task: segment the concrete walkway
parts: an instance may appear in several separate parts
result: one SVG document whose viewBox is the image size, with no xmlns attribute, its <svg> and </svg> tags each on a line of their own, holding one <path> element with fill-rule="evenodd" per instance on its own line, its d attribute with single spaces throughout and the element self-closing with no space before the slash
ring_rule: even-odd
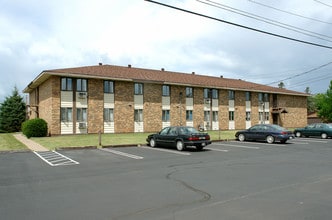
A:
<svg viewBox="0 0 332 220">
<path fill-rule="evenodd" d="M 27 137 L 20 133 L 12 135 L 18 140 L 28 147 L 30 150 L 35 151 L 49 151 L 48 149 L 41 145 L 35 142 L 30 139 L 27 138 Z"/>
</svg>

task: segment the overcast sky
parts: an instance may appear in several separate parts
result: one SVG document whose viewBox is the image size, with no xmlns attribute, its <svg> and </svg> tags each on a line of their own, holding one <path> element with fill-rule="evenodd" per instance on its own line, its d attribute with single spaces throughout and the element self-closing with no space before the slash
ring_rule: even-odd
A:
<svg viewBox="0 0 332 220">
<path fill-rule="evenodd" d="M 325 93 L 332 77 L 332 49 L 310 45 L 275 37 L 246 29 L 172 9 L 142 0 L 0 0 L 0 102 L 10 95 L 15 85 L 21 92 L 42 70 L 94 65 L 99 63 L 126 66 L 130 64 L 134 67 L 157 69 L 164 68 L 171 71 L 221 76 L 276 86 L 282 80 L 287 89 L 303 92 L 308 86 L 312 93 Z M 212 1 L 180 0 L 160 0 L 160 2 L 241 25 L 292 38 L 325 46 L 332 47 L 332 0 L 216 0 Z"/>
</svg>

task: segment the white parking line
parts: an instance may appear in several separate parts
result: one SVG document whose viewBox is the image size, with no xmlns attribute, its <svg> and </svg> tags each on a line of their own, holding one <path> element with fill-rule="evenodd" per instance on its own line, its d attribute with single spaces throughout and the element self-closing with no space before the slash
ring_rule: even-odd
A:
<svg viewBox="0 0 332 220">
<path fill-rule="evenodd" d="M 127 153 L 125 153 L 120 151 L 114 150 L 107 148 L 104 148 L 100 149 L 100 150 L 108 152 L 122 156 L 127 157 L 134 159 L 143 159 L 144 157 L 139 156 Z"/>
<path fill-rule="evenodd" d="M 320 140 L 309 139 L 309 138 L 304 139 L 300 139 L 296 138 L 295 141 L 304 142 L 311 142 L 324 143 L 328 143 L 328 141 Z"/>
<path fill-rule="evenodd" d="M 246 146 L 242 145 L 238 145 L 226 144 L 216 143 L 217 145 L 226 146 L 235 147 L 239 148 L 254 149 L 261 149 L 258 147 Z"/>
<path fill-rule="evenodd" d="M 270 146 L 274 147 L 272 146 L 283 146 L 285 147 L 289 145 L 284 144 L 279 143 L 281 142 L 277 142 L 270 144 L 266 142 L 231 142 L 234 143 L 239 143 L 243 144 L 243 143 L 251 145 L 259 145 Z"/>
<path fill-rule="evenodd" d="M 182 152 L 174 150 L 163 149 L 161 148 L 156 148 L 141 146 L 140 148 L 153 150 L 160 151 L 164 152 L 177 154 L 181 155 L 185 155 L 187 156 L 191 155 L 190 153 L 186 152 Z"/>
<path fill-rule="evenodd" d="M 70 165 L 75 165 L 80 163 L 55 151 L 47 151 L 39 152 L 33 151 L 34 154 L 51 166 Z"/>
<path fill-rule="evenodd" d="M 210 148 L 205 148 L 203 149 L 215 151 L 225 152 L 229 152 L 228 150 L 213 148 L 208 147 Z"/>
</svg>

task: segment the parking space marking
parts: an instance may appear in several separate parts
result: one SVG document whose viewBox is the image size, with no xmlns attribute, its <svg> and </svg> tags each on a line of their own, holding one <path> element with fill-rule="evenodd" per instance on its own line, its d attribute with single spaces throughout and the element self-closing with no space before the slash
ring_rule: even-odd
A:
<svg viewBox="0 0 332 220">
<path fill-rule="evenodd" d="M 239 145 L 227 144 L 221 143 L 223 144 L 219 143 L 215 143 L 216 145 L 227 146 L 239 148 L 254 149 L 261 149 L 258 147 L 249 146 Z"/>
<path fill-rule="evenodd" d="M 311 142 L 324 143 L 328 143 L 328 141 L 321 140 L 309 139 L 310 138 L 302 139 L 297 139 L 299 138 L 295 139 L 296 141 L 303 142 Z"/>
<path fill-rule="evenodd" d="M 229 150 L 219 149 L 215 148 L 212 148 L 208 147 L 210 148 L 205 148 L 203 149 L 209 150 L 223 152 L 229 152 Z"/>
<path fill-rule="evenodd" d="M 55 151 L 46 151 L 40 152 L 42 151 L 36 152 L 38 151 L 34 151 L 32 152 L 45 162 L 51 166 L 71 165 L 76 165 L 80 163 L 76 161 Z"/>
<path fill-rule="evenodd" d="M 177 151 L 175 150 L 171 150 L 159 148 L 155 148 L 142 146 L 139 148 L 154 150 L 164 152 L 177 154 L 181 155 L 185 155 L 187 156 L 191 155 L 190 153 Z"/>
<path fill-rule="evenodd" d="M 122 152 L 120 151 L 114 150 L 107 148 L 101 148 L 103 149 L 99 149 L 103 151 L 112 153 L 118 155 L 131 158 L 134 159 L 144 159 L 144 157 L 139 156 L 127 153 Z"/>
<path fill-rule="evenodd" d="M 274 147 L 272 146 L 283 146 L 285 147 L 289 145 L 284 144 L 279 143 L 281 142 L 277 142 L 270 144 L 266 142 L 232 142 L 235 143 L 243 143 L 251 145 L 259 145 L 270 146 Z"/>
</svg>

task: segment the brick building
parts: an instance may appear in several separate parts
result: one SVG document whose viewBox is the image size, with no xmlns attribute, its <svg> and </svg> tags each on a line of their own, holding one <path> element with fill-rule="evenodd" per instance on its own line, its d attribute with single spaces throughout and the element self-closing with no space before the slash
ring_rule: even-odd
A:
<svg viewBox="0 0 332 220">
<path fill-rule="evenodd" d="M 307 94 L 284 89 L 277 88 L 240 80 L 200 75 L 193 73 L 184 73 L 138 68 L 99 64 L 94 66 L 49 70 L 42 71 L 23 91 L 29 94 L 28 113 L 29 118 L 42 118 L 48 122 L 49 135 L 91 133 L 150 132 L 157 131 L 166 126 L 175 125 L 201 126 L 208 130 L 244 129 L 258 123 L 269 123 L 278 124 L 285 127 L 301 127 L 307 125 Z"/>
</svg>

